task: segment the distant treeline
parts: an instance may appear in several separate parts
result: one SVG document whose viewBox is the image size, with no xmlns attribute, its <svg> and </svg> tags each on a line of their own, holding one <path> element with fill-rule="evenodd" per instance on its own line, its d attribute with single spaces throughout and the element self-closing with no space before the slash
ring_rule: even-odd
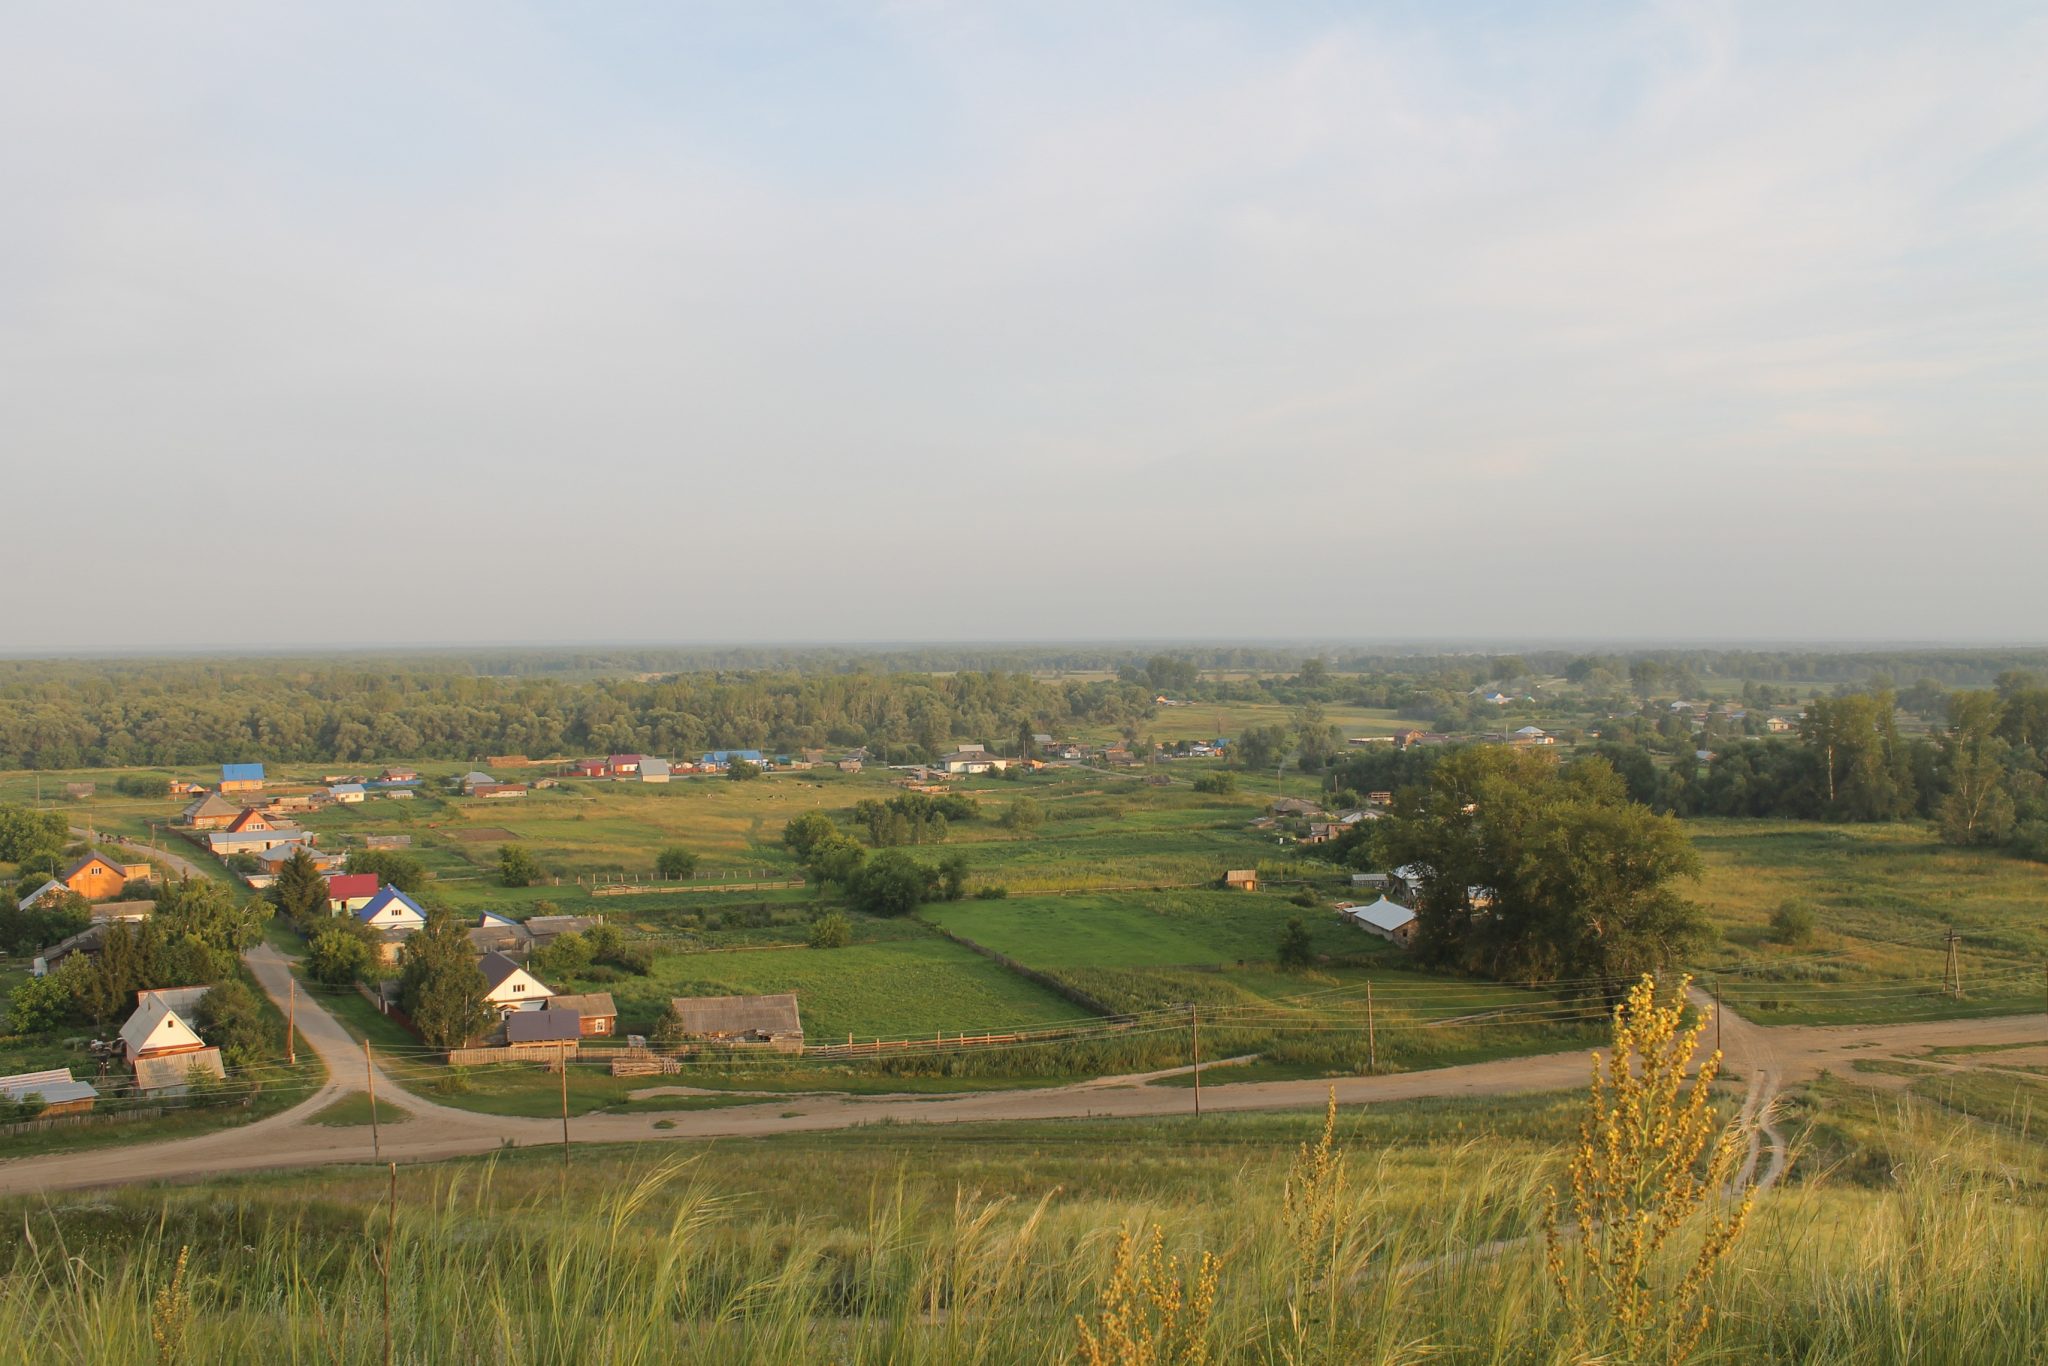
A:
<svg viewBox="0 0 2048 1366">
<path fill-rule="evenodd" d="M 315 653 L 302 655 L 117 657 L 80 661 L 0 659 L 0 690 L 78 666 L 104 678 L 152 676 L 168 668 L 208 667 L 247 672 L 323 673 L 342 668 L 385 674 L 566 678 L 691 673 L 875 674 L 973 672 L 1122 673 L 1126 680 L 1186 685 L 1199 673 L 1296 673 L 1305 661 L 1319 658 L 1331 673 L 1411 678 L 1466 678 L 1475 683 L 1521 676 L 1581 676 L 1596 667 L 1626 679 L 1637 662 L 1649 661 L 1673 679 L 1747 679 L 1765 682 L 1860 684 L 1884 677 L 1901 686 L 1925 679 L 1951 687 L 1982 687 L 2011 670 L 2048 670 L 2048 648 L 1785 649 L 1628 647 L 1512 650 L 1309 641 L 1266 645 L 1203 643 L 1040 643 L 521 648 Z"/>
<path fill-rule="evenodd" d="M 194 765 L 256 760 L 348 763 L 393 758 L 471 758 L 492 753 L 553 754 L 632 752 L 686 755 L 713 748 L 867 747 L 886 758 L 926 759 L 969 739 L 1014 752 L 1026 732 L 1065 732 L 1078 723 L 1135 728 L 1153 709 L 1146 689 L 1110 680 L 1054 684 L 1011 673 L 899 674 L 694 673 L 648 680 L 490 677 L 438 668 L 380 670 L 296 661 L 14 663 L 0 670 L 0 769 Z"/>
<path fill-rule="evenodd" d="M 1704 733 L 1639 716 L 1605 724 L 1602 740 L 1589 749 L 1617 770 L 1631 797 L 1663 813 L 1864 822 L 1920 818 L 1937 822 L 1943 840 L 1960 845 L 2002 845 L 2033 858 L 2048 860 L 2048 686 L 2031 673 L 2007 672 L 1997 689 L 1943 693 L 1936 704 L 1945 722 L 1932 737 L 1901 734 L 1897 696 L 1889 691 L 1843 692 L 1807 703 L 1795 737 L 1758 739 L 1725 733 L 1711 720 Z M 1429 783 L 1448 750 L 1378 748 L 1345 756 L 1330 770 L 1329 786 L 1349 794 L 1417 788 Z"/>
</svg>

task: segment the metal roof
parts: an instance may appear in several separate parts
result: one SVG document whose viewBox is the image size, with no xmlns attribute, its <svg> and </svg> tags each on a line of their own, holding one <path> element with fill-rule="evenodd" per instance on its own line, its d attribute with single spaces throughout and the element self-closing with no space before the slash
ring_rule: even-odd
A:
<svg viewBox="0 0 2048 1366">
<path fill-rule="evenodd" d="M 550 1008 L 540 1010 L 515 1012 L 505 1020 L 507 1043 L 567 1042 L 579 1040 L 581 1032 L 581 1018 L 577 1011 Z"/>
<path fill-rule="evenodd" d="M 32 1094 L 38 1096 L 46 1104 L 58 1104 L 84 1099 L 97 1099 L 98 1092 L 89 1082 L 73 1079 L 69 1067 L 0 1077 L 0 1097 L 17 1102 Z"/>
<path fill-rule="evenodd" d="M 265 776 L 264 764 L 260 763 L 239 763 L 235 764 L 223 764 L 221 772 L 222 781 L 262 781 Z"/>
</svg>

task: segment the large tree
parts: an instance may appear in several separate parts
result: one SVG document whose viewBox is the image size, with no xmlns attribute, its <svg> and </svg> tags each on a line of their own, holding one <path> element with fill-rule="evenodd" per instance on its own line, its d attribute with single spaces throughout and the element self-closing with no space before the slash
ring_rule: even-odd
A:
<svg viewBox="0 0 2048 1366">
<path fill-rule="evenodd" d="M 295 850 L 279 869 L 272 891 L 278 910 L 289 922 L 303 930 L 315 925 L 327 914 L 328 882 L 319 872 L 310 853 L 302 846 Z"/>
<path fill-rule="evenodd" d="M 1808 706 L 1800 728 L 1803 742 L 1819 763 L 1823 817 L 1836 820 L 1869 821 L 1893 820 L 1912 812 L 1915 794 L 1909 759 L 1896 729 L 1895 698 L 1889 690 L 1817 699 Z"/>
<path fill-rule="evenodd" d="M 1564 768 L 1550 754 L 1474 746 L 1451 754 L 1436 767 L 1426 788 L 1405 790 L 1377 838 L 1389 862 L 1417 867 L 1418 950 L 1424 957 L 1512 980 L 1595 981 L 1617 988 L 1641 973 L 1679 964 L 1712 938 L 1701 908 L 1679 895 L 1677 882 L 1699 876 L 1699 859 L 1677 821 L 1629 799 L 1625 786 L 1606 761 L 1591 757 Z"/>
<path fill-rule="evenodd" d="M 405 942 L 402 952 L 400 1003 L 428 1044 L 438 1048 L 457 1048 L 482 1032 L 490 1023 L 491 1010 L 484 999 L 484 981 L 465 931 L 452 915 L 437 911 L 431 914 L 426 925 Z"/>
<path fill-rule="evenodd" d="M 2012 830 L 2016 808 L 2007 786 L 2002 757 L 2007 746 L 1998 733 L 2002 718 L 1999 699 L 1991 692 L 1967 691 L 1948 695 L 1949 726 L 1940 743 L 1946 791 L 1936 810 L 1944 842 L 1955 844 L 1981 844 L 2002 842 Z"/>
</svg>

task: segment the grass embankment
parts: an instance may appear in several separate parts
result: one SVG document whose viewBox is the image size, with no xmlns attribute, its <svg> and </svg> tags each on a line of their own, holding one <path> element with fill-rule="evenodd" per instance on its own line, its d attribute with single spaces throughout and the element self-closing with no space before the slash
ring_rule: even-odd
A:
<svg viewBox="0 0 2048 1366">
<path fill-rule="evenodd" d="M 599 1362 L 676 1359 L 946 1363 L 1071 1360 L 1077 1315 L 1094 1317 L 1118 1230 L 1160 1228 L 1171 1252 L 1221 1254 L 1206 1346 L 1214 1361 L 1568 1362 L 1572 1352 L 1538 1235 L 1579 1111 L 1575 1098 L 1527 1097 L 1512 1101 L 1414 1103 L 1341 1114 L 1336 1134 L 1349 1174 L 1333 1205 L 1327 1274 L 1304 1280 L 1302 1251 L 1288 1236 L 1281 1188 L 1317 1117 L 1281 1114 L 915 1131 L 891 1128 L 694 1147 L 695 1157 L 579 1148 L 566 1172 L 553 1154 L 513 1154 L 399 1171 L 391 1262 L 393 1348 L 399 1360 L 469 1359 L 483 1342 L 500 1359 Z M 1717 1308 L 1700 1359 L 1731 1361 L 2029 1363 L 2048 1334 L 2048 1239 L 2043 1220 L 2043 1146 L 1907 1095 L 1869 1101 L 1834 1082 L 1824 1098 L 1855 1124 L 1811 1135 L 1799 1182 L 1767 1197 L 1709 1291 Z M 153 1326 L 183 1323 L 173 1347 L 188 1359 L 380 1360 L 384 1170 L 364 1168 L 11 1202 L 0 1214 L 25 1231 L 0 1258 L 0 1331 L 63 1359 L 149 1359 Z M 181 1249 L 190 1269 L 182 1293 L 167 1291 Z M 1877 1145 L 1882 1163 L 1845 1160 Z"/>
</svg>

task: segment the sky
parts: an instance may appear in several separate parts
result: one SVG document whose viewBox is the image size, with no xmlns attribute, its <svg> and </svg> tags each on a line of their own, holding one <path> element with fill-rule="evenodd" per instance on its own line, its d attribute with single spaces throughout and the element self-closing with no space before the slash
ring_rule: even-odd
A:
<svg viewBox="0 0 2048 1366">
<path fill-rule="evenodd" d="M 1032 3 L 189 4 L 9 5 L 0 72 L 0 497 L 13 546 L 0 573 L 0 652 L 475 643 L 1259 638 L 2048 640 L 2048 10 L 2036 3 Z"/>
</svg>

